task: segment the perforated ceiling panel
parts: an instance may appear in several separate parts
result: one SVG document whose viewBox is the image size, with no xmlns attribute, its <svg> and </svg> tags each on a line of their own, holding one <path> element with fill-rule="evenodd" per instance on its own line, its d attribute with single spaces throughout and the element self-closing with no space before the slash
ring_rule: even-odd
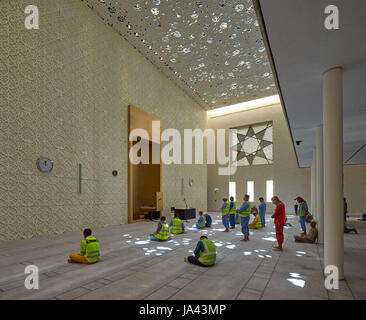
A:
<svg viewBox="0 0 366 320">
<path fill-rule="evenodd" d="M 179 0 L 116 0 L 112 1 L 102 0 L 82 0 L 110 25 L 114 28 L 141 53 L 204 108 L 209 109 L 230 105 L 277 94 L 276 88 L 254 8 L 251 0 L 211 0 L 201 1 Z"/>
</svg>

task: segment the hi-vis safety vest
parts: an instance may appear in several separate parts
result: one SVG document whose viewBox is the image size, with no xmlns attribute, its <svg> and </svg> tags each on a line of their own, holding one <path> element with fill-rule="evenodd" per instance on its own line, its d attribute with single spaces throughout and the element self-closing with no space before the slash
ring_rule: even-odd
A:
<svg viewBox="0 0 366 320">
<path fill-rule="evenodd" d="M 248 205 L 249 205 L 247 209 L 245 211 L 241 212 L 239 212 L 239 216 L 242 217 L 248 217 L 251 213 L 251 205 L 249 201 L 247 201 Z"/>
<path fill-rule="evenodd" d="M 254 224 L 252 225 L 256 228 L 261 228 L 262 226 L 261 220 L 259 215 L 257 213 L 257 217 L 256 215 L 254 222 L 253 220 Z"/>
<path fill-rule="evenodd" d="M 227 200 L 225 203 L 226 205 L 224 209 L 222 211 L 222 216 L 225 216 L 229 214 L 230 208 L 230 204 Z"/>
<path fill-rule="evenodd" d="M 236 214 L 236 202 L 235 201 L 231 202 L 233 203 L 233 208 L 232 206 L 231 211 L 229 208 L 229 214 L 232 215 L 232 214 Z M 229 207 L 230 209 L 230 204 Z"/>
<path fill-rule="evenodd" d="M 173 218 L 172 222 L 172 226 L 171 230 L 172 234 L 178 234 L 183 233 L 183 229 L 182 224 L 183 226 L 183 221 L 181 219 L 177 218 Z"/>
<path fill-rule="evenodd" d="M 200 262 L 206 266 L 210 266 L 215 264 L 216 260 L 216 248 L 214 244 L 211 240 L 206 239 L 202 239 L 204 240 L 201 240 L 204 246 L 204 251 L 202 251 L 200 252 L 200 256 L 198 259 Z"/>
<path fill-rule="evenodd" d="M 203 215 L 202 218 L 203 218 L 201 222 L 197 224 L 201 227 L 205 227 L 206 225 L 206 219 Z"/>
<path fill-rule="evenodd" d="M 299 215 L 302 216 L 306 216 L 306 210 L 303 209 L 303 203 L 304 202 L 300 203 L 299 208 Z"/>
<path fill-rule="evenodd" d="M 88 236 L 85 240 L 82 240 L 81 245 L 81 250 L 80 254 L 84 256 L 87 260 L 90 263 L 94 263 L 100 260 L 100 253 L 99 242 L 96 238 L 92 236 Z"/>
<path fill-rule="evenodd" d="M 167 223 L 163 222 L 161 224 L 162 226 L 158 233 L 154 235 L 157 239 L 162 240 L 167 240 L 169 237 L 169 227 Z"/>
<path fill-rule="evenodd" d="M 235 224 L 240 224 L 241 222 L 240 221 L 240 217 L 238 213 L 236 216 Z"/>
</svg>

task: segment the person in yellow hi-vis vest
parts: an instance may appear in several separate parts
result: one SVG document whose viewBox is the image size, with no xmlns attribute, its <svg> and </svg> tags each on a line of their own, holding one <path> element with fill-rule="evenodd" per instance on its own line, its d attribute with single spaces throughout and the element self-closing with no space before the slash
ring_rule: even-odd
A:
<svg viewBox="0 0 366 320">
<path fill-rule="evenodd" d="M 244 201 L 240 209 L 237 209 L 237 214 L 238 212 L 241 221 L 242 231 L 244 238 L 239 241 L 249 241 L 249 223 L 251 211 L 251 204 L 249 201 L 250 196 L 247 193 L 244 197 Z"/>
<path fill-rule="evenodd" d="M 162 241 L 171 240 L 171 238 L 169 235 L 169 226 L 166 222 L 166 217 L 164 216 L 163 215 L 160 219 L 156 232 L 153 234 L 151 234 L 149 239 L 153 241 Z"/>
<path fill-rule="evenodd" d="M 224 202 L 221 208 L 222 214 L 222 222 L 225 228 L 224 232 L 229 232 L 229 218 L 230 204 L 227 200 L 227 197 L 223 197 L 223 200 Z"/>
<path fill-rule="evenodd" d="M 209 267 L 214 265 L 216 261 L 216 248 L 214 243 L 205 236 L 204 235 L 200 237 L 200 241 L 198 241 L 196 248 L 194 251 L 194 256 L 189 256 L 184 258 L 184 262 L 194 264 L 196 265 L 205 267 Z"/>
<path fill-rule="evenodd" d="M 253 211 L 254 219 L 249 225 L 249 229 L 258 229 L 263 227 L 263 226 L 261 222 L 261 218 L 258 213 L 257 211 Z"/>
<path fill-rule="evenodd" d="M 75 263 L 92 264 L 98 262 L 100 258 L 100 251 L 99 242 L 96 238 L 91 235 L 92 231 L 89 229 L 85 229 L 83 232 L 84 238 L 86 238 L 81 241 L 80 247 L 80 251 L 79 255 L 74 253 L 70 254 L 68 262 L 71 263 Z"/>
<path fill-rule="evenodd" d="M 188 233 L 185 231 L 185 227 L 183 221 L 179 218 L 177 213 L 175 213 L 175 217 L 172 220 L 169 225 L 171 228 L 171 233 L 175 235 L 184 233 Z"/>
</svg>

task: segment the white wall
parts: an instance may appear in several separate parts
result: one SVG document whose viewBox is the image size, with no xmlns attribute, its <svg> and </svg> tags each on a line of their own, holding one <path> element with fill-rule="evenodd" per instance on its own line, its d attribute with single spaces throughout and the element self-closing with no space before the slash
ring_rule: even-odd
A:
<svg viewBox="0 0 366 320">
<path fill-rule="evenodd" d="M 354 215 L 360 216 L 361 214 L 366 213 L 366 165 L 345 165 L 344 168 L 344 194 L 347 199 L 348 207 L 349 214 Z"/>
<path fill-rule="evenodd" d="M 244 194 L 246 193 L 247 180 L 255 181 L 255 202 L 258 203 L 258 197 L 263 196 L 266 200 L 266 180 L 274 180 L 274 195 L 277 195 L 285 204 L 288 213 L 293 213 L 293 199 L 297 196 L 301 196 L 310 203 L 310 168 L 300 169 L 298 167 L 290 135 L 284 115 L 280 104 L 277 104 L 260 108 L 217 117 L 208 119 L 208 127 L 226 129 L 269 121 L 273 121 L 273 165 L 259 165 L 239 167 L 236 174 L 229 179 L 237 182 L 237 200 L 241 202 Z M 222 202 L 221 197 L 228 194 L 229 176 L 221 176 L 217 175 L 218 165 L 208 165 L 208 193 L 208 209 L 217 212 Z M 214 191 L 215 187 L 221 189 L 215 195 Z M 275 207 L 271 204 L 267 207 L 271 210 Z"/>
</svg>

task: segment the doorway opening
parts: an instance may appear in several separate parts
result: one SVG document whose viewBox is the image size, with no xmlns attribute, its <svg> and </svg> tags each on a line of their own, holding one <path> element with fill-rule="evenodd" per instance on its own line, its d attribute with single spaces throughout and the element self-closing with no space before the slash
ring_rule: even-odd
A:
<svg viewBox="0 0 366 320">
<path fill-rule="evenodd" d="M 159 164 L 153 164 L 152 158 L 153 156 L 153 147 L 161 153 L 161 143 L 160 136 L 157 138 L 152 136 L 152 121 L 159 121 L 161 126 L 161 119 L 145 112 L 131 105 L 129 107 L 129 135 L 132 130 L 137 129 L 143 129 L 147 131 L 151 140 L 145 140 L 138 136 L 136 141 L 129 141 L 128 155 L 132 146 L 141 142 L 149 146 L 149 162 L 146 164 L 139 164 L 135 165 L 131 163 L 129 159 L 129 187 L 128 206 L 129 210 L 128 219 L 129 223 L 144 221 L 146 216 L 150 218 L 160 218 L 163 208 L 163 195 L 161 191 L 161 180 L 162 175 L 161 168 L 161 160 Z M 136 156 L 141 157 L 141 149 Z"/>
</svg>

